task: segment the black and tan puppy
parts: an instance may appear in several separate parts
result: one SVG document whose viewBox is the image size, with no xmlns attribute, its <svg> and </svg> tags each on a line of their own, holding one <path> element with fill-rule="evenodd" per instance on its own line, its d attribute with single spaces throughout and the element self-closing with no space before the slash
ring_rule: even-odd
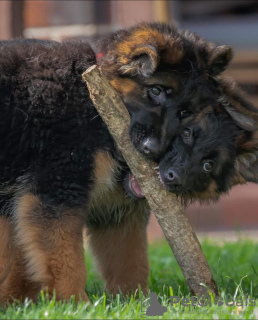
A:
<svg viewBox="0 0 258 320">
<path fill-rule="evenodd" d="M 203 109 L 207 107 L 208 103 L 215 102 L 220 94 L 220 81 L 217 76 L 226 68 L 232 57 L 232 49 L 227 46 L 217 46 L 204 40 L 189 32 L 180 32 L 176 29 L 166 24 L 141 24 L 129 30 L 123 30 L 108 37 L 98 46 L 97 51 L 101 52 L 100 65 L 112 85 L 121 96 L 131 115 L 130 135 L 133 143 L 137 150 L 149 157 L 158 159 L 161 154 L 165 152 L 181 121 L 197 117 Z"/>
<path fill-rule="evenodd" d="M 57 299 L 68 298 L 72 295 L 87 300 L 85 292 L 86 274 L 83 251 L 82 229 L 86 225 L 88 229 L 89 241 L 109 291 L 116 293 L 120 288 L 124 293 L 137 289 L 139 284 L 146 292 L 149 272 L 147 253 L 146 228 L 150 210 L 144 200 L 132 200 L 126 196 L 122 182 L 127 171 L 120 165 L 120 157 L 113 140 L 91 102 L 81 75 L 88 67 L 96 63 L 96 59 L 113 86 L 121 96 L 131 115 L 130 135 L 132 142 L 139 151 L 152 158 L 156 158 L 164 152 L 175 134 L 180 123 L 193 120 L 218 99 L 221 86 L 217 76 L 227 65 L 231 57 L 231 49 L 210 44 L 189 33 L 180 33 L 175 28 L 161 24 L 143 24 L 130 29 L 119 31 L 98 45 L 95 53 L 86 42 L 57 42 L 30 40 L 7 41 L 0 44 L 0 199 L 1 212 L 0 223 L 0 302 L 4 303 L 10 298 L 30 297 L 35 298 L 40 289 L 48 288 L 51 295 L 55 289 Z M 128 188 L 140 199 L 142 195 L 133 177 L 128 180 Z"/>
<path fill-rule="evenodd" d="M 258 182 L 258 136 L 257 109 L 242 96 L 239 88 L 235 88 L 233 83 L 224 84 L 223 90 L 228 94 L 217 101 L 219 104 L 212 113 L 208 113 L 197 122 L 190 126 L 182 128 L 180 133 L 174 140 L 169 151 L 164 156 L 159 164 L 160 179 L 169 191 L 182 196 L 182 198 L 186 203 L 193 200 L 206 201 L 219 199 L 220 195 L 226 192 L 234 185 L 239 184 L 243 184 L 249 181 L 254 182 Z"/>
</svg>

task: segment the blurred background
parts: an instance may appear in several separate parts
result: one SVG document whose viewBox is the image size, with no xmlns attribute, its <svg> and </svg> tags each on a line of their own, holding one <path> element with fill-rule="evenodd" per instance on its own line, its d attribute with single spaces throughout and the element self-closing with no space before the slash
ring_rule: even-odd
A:
<svg viewBox="0 0 258 320">
<path fill-rule="evenodd" d="M 258 107 L 258 0 L 223 0 L 203 1 L 198 0 L 172 1 L 155 0 L 134 1 L 130 0 L 82 1 L 73 0 L 67 1 L 35 1 L 26 0 L 8 1 L 0 0 L 0 40 L 21 37 L 60 40 L 69 37 L 83 37 L 106 33 L 144 21 L 155 21 L 172 22 L 182 29 L 189 29 L 210 40 L 222 44 L 228 44 L 233 46 L 235 50 L 235 56 L 231 66 L 226 73 L 233 76 L 249 95 L 254 104 Z M 258 185 L 252 184 L 234 188 L 229 195 L 221 197 L 220 202 L 207 206 L 192 205 L 186 211 L 192 224 L 199 234 L 210 235 L 215 237 L 232 239 L 237 235 L 245 235 L 258 238 Z M 149 240 L 160 239 L 163 235 L 153 216 L 149 228 Z"/>
</svg>

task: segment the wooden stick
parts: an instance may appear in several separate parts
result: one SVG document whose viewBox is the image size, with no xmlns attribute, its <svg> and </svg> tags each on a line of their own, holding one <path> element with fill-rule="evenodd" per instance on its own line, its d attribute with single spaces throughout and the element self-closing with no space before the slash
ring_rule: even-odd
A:
<svg viewBox="0 0 258 320">
<path fill-rule="evenodd" d="M 95 65 L 84 71 L 83 78 L 88 87 L 92 101 L 108 128 L 124 158 L 138 182 L 146 198 L 158 221 L 184 275 L 190 289 L 194 295 L 202 295 L 207 294 L 206 285 L 209 290 L 217 295 L 218 291 L 211 272 L 198 240 L 185 214 L 183 209 L 175 196 L 167 191 L 161 184 L 154 168 L 156 164 L 144 158 L 133 146 L 129 137 L 129 131 L 130 117 L 126 108 L 118 95 L 101 72 Z"/>
</svg>

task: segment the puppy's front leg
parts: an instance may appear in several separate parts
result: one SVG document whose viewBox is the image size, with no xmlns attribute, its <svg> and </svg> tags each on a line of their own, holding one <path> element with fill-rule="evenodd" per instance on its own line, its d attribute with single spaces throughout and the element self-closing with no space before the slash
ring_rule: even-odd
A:
<svg viewBox="0 0 258 320">
<path fill-rule="evenodd" d="M 29 280 L 41 284 L 41 289 L 47 289 L 51 297 L 55 289 L 57 299 L 68 299 L 74 294 L 77 300 L 82 299 L 88 302 L 88 298 L 85 292 L 86 276 L 86 269 L 84 257 L 83 240 L 82 232 L 83 226 L 83 218 L 79 210 L 73 209 L 69 209 L 65 210 L 59 209 L 58 215 L 54 215 L 40 202 L 39 198 L 32 194 L 28 194 L 21 197 L 17 202 L 16 223 L 16 241 L 22 248 L 27 268 L 26 272 Z"/>
<path fill-rule="evenodd" d="M 136 214 L 123 222 L 117 225 L 98 228 L 94 228 L 89 229 L 89 237 L 90 245 L 97 260 L 101 272 L 106 282 L 106 289 L 113 294 L 117 294 L 121 290 L 124 295 L 129 294 L 138 289 L 139 285 L 144 292 L 148 291 L 149 264 L 148 259 L 147 244 L 146 229 L 147 221 L 143 219 L 142 212 L 137 212 Z"/>
<path fill-rule="evenodd" d="M 12 221 L 11 218 L 3 217 L 5 216 L 0 216 L 0 286 L 2 282 L 3 283 L 6 277 L 10 271 L 14 256 L 15 249 L 12 241 L 13 229 Z"/>
</svg>

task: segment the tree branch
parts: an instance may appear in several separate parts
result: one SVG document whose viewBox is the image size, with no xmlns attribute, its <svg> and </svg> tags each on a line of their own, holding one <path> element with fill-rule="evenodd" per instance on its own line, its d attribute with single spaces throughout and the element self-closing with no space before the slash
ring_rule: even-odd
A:
<svg viewBox="0 0 258 320">
<path fill-rule="evenodd" d="M 156 217 L 183 273 L 190 289 L 194 295 L 200 295 L 207 294 L 206 285 L 209 290 L 217 295 L 218 291 L 211 272 L 198 240 L 185 214 L 183 209 L 175 196 L 167 191 L 158 179 L 157 174 L 154 168 L 156 164 L 144 158 L 132 145 L 129 136 L 129 131 L 130 117 L 127 110 L 118 95 L 101 72 L 95 65 L 84 71 L 83 78 L 88 87 L 92 101 L 108 128 L 124 158 L 132 172 L 136 178 L 148 202 Z"/>
</svg>

